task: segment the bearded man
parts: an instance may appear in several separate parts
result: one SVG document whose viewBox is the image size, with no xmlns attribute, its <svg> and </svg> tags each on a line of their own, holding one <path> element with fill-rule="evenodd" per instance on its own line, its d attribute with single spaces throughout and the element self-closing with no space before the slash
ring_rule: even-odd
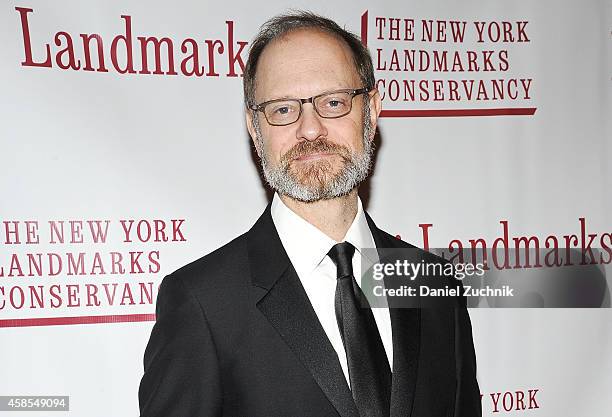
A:
<svg viewBox="0 0 612 417">
<path fill-rule="evenodd" d="M 138 391 L 142 417 L 230 416 L 235 417 L 296 417 L 481 416 L 481 410 L 470 322 L 465 305 L 458 302 L 455 308 L 433 309 L 403 308 L 369 308 L 361 288 L 360 269 L 364 248 L 416 248 L 378 229 L 363 207 L 357 189 L 370 173 L 373 141 L 382 102 L 376 88 L 370 55 L 358 38 L 327 18 L 303 12 L 275 17 L 264 24 L 251 45 L 244 75 L 246 124 L 261 162 L 264 177 L 276 194 L 252 229 L 224 246 L 165 277 L 159 289 L 156 321 L 144 356 L 145 371 Z"/>
</svg>

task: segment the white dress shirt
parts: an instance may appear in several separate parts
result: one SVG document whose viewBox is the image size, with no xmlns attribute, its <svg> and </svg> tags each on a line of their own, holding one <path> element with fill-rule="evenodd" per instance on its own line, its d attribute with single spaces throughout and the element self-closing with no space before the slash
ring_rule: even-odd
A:
<svg viewBox="0 0 612 417">
<path fill-rule="evenodd" d="M 346 379 L 350 386 L 346 354 L 336 319 L 334 302 L 337 277 L 336 266 L 327 254 L 337 242 L 325 234 L 294 212 L 284 204 L 276 192 L 271 207 L 271 215 L 281 241 L 290 260 L 293 265 L 318 318 L 328 338 L 336 352 Z M 358 284 L 361 286 L 361 249 L 376 247 L 363 210 L 361 200 L 358 198 L 358 211 L 343 240 L 352 244 L 356 249 L 352 259 L 354 275 Z M 388 308 L 371 308 L 391 368 L 393 361 L 391 324 Z M 368 260 L 365 262 L 375 262 L 378 260 Z"/>
</svg>

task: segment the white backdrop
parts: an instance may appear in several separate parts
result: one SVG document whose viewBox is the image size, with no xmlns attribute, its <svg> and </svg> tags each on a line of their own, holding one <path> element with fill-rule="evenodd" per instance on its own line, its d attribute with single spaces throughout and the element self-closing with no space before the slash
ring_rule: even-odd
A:
<svg viewBox="0 0 612 417">
<path fill-rule="evenodd" d="M 0 82 L 2 87 L 0 137 L 0 353 L 3 360 L 0 395 L 70 395 L 71 416 L 126 416 L 138 414 L 137 390 L 142 371 L 142 356 L 153 323 L 156 288 L 164 275 L 218 247 L 249 228 L 267 203 L 244 124 L 241 85 L 241 42 L 248 42 L 265 19 L 287 9 L 287 2 L 126 2 L 9 0 L 0 5 Z M 422 224 L 429 224 L 429 247 L 446 247 L 451 240 L 485 239 L 489 243 L 502 234 L 502 222 L 507 222 L 510 236 L 552 236 L 596 234 L 594 247 L 612 243 L 610 216 L 612 176 L 611 159 L 612 4 L 608 1 L 540 1 L 536 3 L 499 1 L 423 2 L 341 0 L 336 2 L 294 2 L 289 6 L 321 12 L 364 37 L 374 56 L 381 93 L 386 93 L 375 171 L 368 188 L 367 209 L 381 228 L 423 247 Z M 471 309 L 484 415 L 612 416 L 609 394 L 612 389 L 612 312 L 606 309 Z M 447 71 L 405 68 L 405 51 L 426 55 L 448 53 Z M 159 74 L 155 74 L 155 53 L 149 44 L 147 66 L 143 66 L 139 36 L 171 40 L 175 76 L 168 65 L 167 44 L 161 47 Z M 404 80 L 426 83 L 427 98 L 417 88 L 414 100 L 404 89 Z M 454 42 L 451 21 L 466 23 L 463 40 Z M 131 39 L 133 73 L 121 74 L 129 64 L 125 38 Z M 82 37 L 90 38 L 90 65 L 86 63 Z M 196 44 L 201 76 L 192 76 Z M 98 61 L 97 38 L 101 41 L 104 66 Z M 423 30 L 432 20 L 432 41 Z M 506 88 L 494 92 L 494 81 Z"/>
</svg>

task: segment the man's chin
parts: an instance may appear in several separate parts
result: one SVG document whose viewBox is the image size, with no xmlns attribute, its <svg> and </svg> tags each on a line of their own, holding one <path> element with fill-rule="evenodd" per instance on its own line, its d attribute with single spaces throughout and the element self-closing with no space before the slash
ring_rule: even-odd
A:
<svg viewBox="0 0 612 417">
<path fill-rule="evenodd" d="M 300 191 L 297 194 L 304 196 L 309 195 L 308 201 L 312 202 L 316 201 L 329 199 L 337 197 L 337 191 L 334 185 L 337 181 L 337 178 L 333 177 L 329 177 L 322 180 L 318 180 L 311 177 L 304 180 L 298 180 L 294 177 L 294 182 L 298 187 Z M 305 201 L 302 197 L 301 201 Z"/>
<path fill-rule="evenodd" d="M 302 192 L 296 193 L 279 193 L 293 199 L 305 203 L 315 203 L 321 201 L 329 200 L 343 196 L 350 193 L 350 190 L 346 192 L 338 193 L 333 193 L 328 189 L 321 189 L 319 190 L 309 189 L 307 193 Z"/>
<path fill-rule="evenodd" d="M 316 186 L 320 184 L 324 185 L 332 181 L 341 174 L 342 170 L 345 168 L 343 164 L 332 164 L 328 161 L 323 159 L 318 160 L 311 160 L 292 164 L 289 168 L 288 174 L 298 183 L 307 186 Z"/>
<path fill-rule="evenodd" d="M 335 177 L 326 175 L 327 176 L 305 176 L 293 177 L 294 183 L 298 185 L 301 188 L 306 190 L 310 193 L 321 194 L 325 194 L 330 188 L 334 182 Z"/>
<path fill-rule="evenodd" d="M 342 176 L 346 176 L 346 163 L 332 163 L 328 160 L 319 160 L 306 163 L 295 163 L 291 162 L 287 168 L 282 170 L 278 169 L 264 169 L 264 173 L 268 182 L 273 189 L 281 194 L 301 202 L 313 202 L 331 199 L 347 194 L 351 190 L 347 190 L 340 184 Z"/>
</svg>

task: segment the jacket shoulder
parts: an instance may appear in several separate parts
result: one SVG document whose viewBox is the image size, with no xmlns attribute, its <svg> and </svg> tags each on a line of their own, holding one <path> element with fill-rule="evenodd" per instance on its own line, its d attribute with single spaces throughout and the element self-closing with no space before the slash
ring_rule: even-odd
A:
<svg viewBox="0 0 612 417">
<path fill-rule="evenodd" d="M 378 233 L 382 249 L 408 249 L 412 256 L 435 263 L 448 263 L 449 261 L 432 252 L 425 250 L 388 233 L 381 229 L 377 228 L 376 233 Z"/>
<path fill-rule="evenodd" d="M 248 257 L 246 233 L 245 233 L 213 251 L 179 268 L 167 276 L 165 279 L 176 279 L 180 280 L 189 288 L 214 288 L 222 286 L 235 285 L 242 280 L 249 276 L 248 271 Z"/>
</svg>

